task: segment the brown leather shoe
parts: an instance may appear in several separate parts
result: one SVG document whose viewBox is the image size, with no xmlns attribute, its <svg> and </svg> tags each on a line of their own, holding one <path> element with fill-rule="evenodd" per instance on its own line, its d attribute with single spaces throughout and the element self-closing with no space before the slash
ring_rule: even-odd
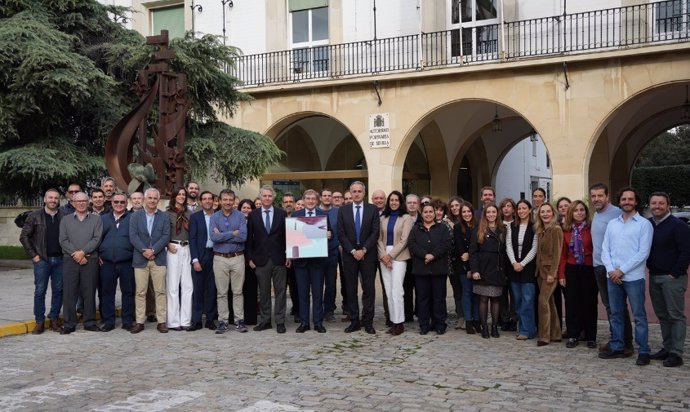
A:
<svg viewBox="0 0 690 412">
<path fill-rule="evenodd" d="M 45 329 L 44 326 L 44 322 L 40 322 L 42 323 L 37 323 L 31 333 L 35 335 L 38 335 L 43 333 Z"/>
<path fill-rule="evenodd" d="M 50 329 L 54 332 L 60 332 L 61 328 L 60 323 L 59 325 L 59 320 L 52 320 L 51 318 L 50 323 Z"/>
<path fill-rule="evenodd" d="M 144 330 L 144 324 L 138 323 L 137 323 L 131 328 L 130 333 L 135 334 L 140 332 Z"/>
<path fill-rule="evenodd" d="M 168 333 L 168 329 L 165 323 L 158 323 L 157 328 L 157 330 L 161 333 Z"/>
</svg>

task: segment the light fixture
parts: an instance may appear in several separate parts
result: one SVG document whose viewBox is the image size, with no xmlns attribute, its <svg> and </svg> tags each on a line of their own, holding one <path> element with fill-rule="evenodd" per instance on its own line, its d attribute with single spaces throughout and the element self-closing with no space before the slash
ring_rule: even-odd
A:
<svg viewBox="0 0 690 412">
<path fill-rule="evenodd" d="M 497 109 L 497 104 L 495 107 L 495 115 L 492 121 L 492 131 L 495 132 L 501 132 L 502 130 L 502 123 L 498 116 Z"/>
<path fill-rule="evenodd" d="M 530 141 L 532 142 L 536 142 L 538 141 L 538 137 L 537 133 L 533 128 L 530 134 Z"/>
<path fill-rule="evenodd" d="M 686 96 L 681 115 L 681 121 L 685 122 L 690 121 L 690 102 L 688 98 L 688 85 L 686 85 Z"/>
</svg>

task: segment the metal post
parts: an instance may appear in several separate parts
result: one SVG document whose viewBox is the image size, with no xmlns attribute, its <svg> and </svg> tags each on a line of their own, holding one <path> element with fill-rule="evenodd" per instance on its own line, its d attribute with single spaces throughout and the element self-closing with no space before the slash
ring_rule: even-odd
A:
<svg viewBox="0 0 690 412">
<path fill-rule="evenodd" d="M 226 24 L 225 9 L 226 3 L 229 8 L 233 8 L 234 6 L 233 0 L 221 0 L 222 5 L 222 9 L 223 29 L 222 28 L 223 36 L 223 45 L 226 46 Z"/>
<path fill-rule="evenodd" d="M 198 10 L 200 14 L 203 10 L 203 7 L 199 4 L 195 5 L 194 0 L 192 0 L 191 6 L 190 6 L 192 13 L 192 35 L 194 38 L 195 34 L 195 15 L 194 17 L 195 10 Z"/>
</svg>

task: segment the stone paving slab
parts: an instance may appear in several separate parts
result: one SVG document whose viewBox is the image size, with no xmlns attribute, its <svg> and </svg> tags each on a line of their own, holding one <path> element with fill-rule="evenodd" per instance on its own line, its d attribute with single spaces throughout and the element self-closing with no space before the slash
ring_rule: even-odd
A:
<svg viewBox="0 0 690 412">
<path fill-rule="evenodd" d="M 405 333 L 396 337 L 384 334 L 382 321 L 377 318 L 378 333 L 372 336 L 361 332 L 345 334 L 341 322 L 327 323 L 328 332 L 296 334 L 292 324 L 286 334 L 278 335 L 275 330 L 217 335 L 210 331 L 157 333 L 151 323 L 137 336 L 119 329 L 105 334 L 80 330 L 66 337 L 49 331 L 40 336 L 26 335 L 2 338 L 0 349 L 0 410 L 131 410 L 152 411 L 175 410 L 239 410 L 260 411 L 279 410 L 350 411 L 393 410 L 436 411 L 459 410 L 690 410 L 690 367 L 665 368 L 657 361 L 646 367 L 635 366 L 635 357 L 608 361 L 597 359 L 595 350 L 581 346 L 567 350 L 562 343 L 537 348 L 535 341 L 516 341 L 513 334 L 504 333 L 500 338 L 486 340 L 455 329 L 441 336 L 432 333 L 422 337 L 411 324 Z M 660 346 L 659 328 L 652 325 L 650 342 L 654 349 Z M 605 337 L 606 325 L 600 322 L 599 332 Z"/>
</svg>

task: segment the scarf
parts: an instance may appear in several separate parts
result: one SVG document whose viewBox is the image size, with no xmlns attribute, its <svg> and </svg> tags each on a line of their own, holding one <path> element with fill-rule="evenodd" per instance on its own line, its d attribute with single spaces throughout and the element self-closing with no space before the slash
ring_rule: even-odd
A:
<svg viewBox="0 0 690 412">
<path fill-rule="evenodd" d="M 571 253 L 575 256 L 575 260 L 577 265 L 583 265 L 585 261 L 584 243 L 582 239 L 582 231 L 585 226 L 585 222 L 578 224 L 573 224 L 572 229 L 572 235 L 569 244 L 569 249 Z"/>
</svg>

